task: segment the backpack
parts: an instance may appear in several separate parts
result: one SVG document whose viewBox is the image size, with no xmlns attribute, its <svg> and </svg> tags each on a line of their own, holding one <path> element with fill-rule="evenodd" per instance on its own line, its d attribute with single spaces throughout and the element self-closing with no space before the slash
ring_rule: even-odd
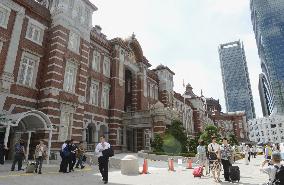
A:
<svg viewBox="0 0 284 185">
<path fill-rule="evenodd" d="M 277 171 L 275 177 L 275 179 L 273 183 L 276 185 L 283 185 L 284 183 L 284 167 L 282 164 L 280 168 L 279 167 L 275 165 L 274 167 L 278 170 Z"/>
</svg>

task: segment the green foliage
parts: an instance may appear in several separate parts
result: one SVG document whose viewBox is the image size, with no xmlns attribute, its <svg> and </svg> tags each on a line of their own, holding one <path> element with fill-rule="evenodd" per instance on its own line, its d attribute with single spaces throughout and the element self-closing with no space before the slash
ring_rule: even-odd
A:
<svg viewBox="0 0 284 185">
<path fill-rule="evenodd" d="M 188 152 L 187 145 L 188 147 L 188 140 L 187 135 L 183 126 L 182 122 L 181 122 L 177 120 L 173 120 L 171 125 L 167 128 L 166 133 L 166 135 L 167 137 L 172 136 L 180 143 L 178 143 L 181 147 L 181 152 L 185 153 Z M 174 142 L 173 140 L 170 140 L 166 142 L 168 142 L 167 144 L 171 144 L 169 142 Z"/>
<path fill-rule="evenodd" d="M 171 153 L 176 154 L 181 153 L 182 149 L 181 143 L 173 136 L 169 134 L 168 134 L 164 136 L 163 145 L 163 151 L 165 151 L 167 153 Z"/>
<path fill-rule="evenodd" d="M 217 142 L 220 142 L 221 140 L 221 136 L 218 132 L 218 128 L 216 126 L 212 125 L 208 125 L 205 129 L 205 131 L 201 134 L 200 139 L 204 141 L 205 145 L 206 145 L 210 144 L 212 140 L 211 138 L 212 136 L 216 136 L 217 138 L 216 137 Z"/>
<path fill-rule="evenodd" d="M 235 135 L 234 134 L 230 134 L 228 140 L 230 145 L 232 146 L 237 145 L 238 147 L 239 143 Z"/>
<path fill-rule="evenodd" d="M 199 145 L 198 141 L 200 137 L 201 133 L 198 133 L 194 138 L 190 139 L 189 138 L 188 144 L 188 148 L 189 152 L 193 153 L 197 153 L 197 146 Z"/>
<path fill-rule="evenodd" d="M 163 148 L 162 150 L 163 144 L 163 139 L 161 135 L 159 134 L 155 134 L 153 142 L 152 141 L 151 146 L 154 150 L 152 151 L 157 152 L 163 152 Z"/>
</svg>

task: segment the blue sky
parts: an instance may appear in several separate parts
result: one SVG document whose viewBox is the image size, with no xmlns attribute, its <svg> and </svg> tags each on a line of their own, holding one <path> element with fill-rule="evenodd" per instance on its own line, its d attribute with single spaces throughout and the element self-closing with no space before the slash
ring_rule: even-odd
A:
<svg viewBox="0 0 284 185">
<path fill-rule="evenodd" d="M 99 8 L 93 15 L 93 25 L 101 25 L 103 33 L 107 35 L 108 39 L 116 37 L 126 38 L 134 32 L 142 47 L 145 56 L 154 67 L 162 63 L 172 69 L 176 74 L 174 78 L 175 85 L 174 90 L 181 93 L 185 91 L 182 85 L 183 78 L 185 83 L 189 83 L 193 86 L 195 94 L 199 95 L 202 88 L 204 96 L 219 99 L 225 113 L 225 104 L 218 50 L 219 44 L 238 40 L 244 41 L 244 43 L 253 95 L 256 111 L 258 118 L 262 116 L 258 90 L 258 76 L 261 71 L 250 17 L 249 0 L 90 0 Z"/>
</svg>

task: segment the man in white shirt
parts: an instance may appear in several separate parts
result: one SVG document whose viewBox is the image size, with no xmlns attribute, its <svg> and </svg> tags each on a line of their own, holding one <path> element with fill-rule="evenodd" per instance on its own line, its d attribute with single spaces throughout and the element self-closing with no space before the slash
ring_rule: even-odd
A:
<svg viewBox="0 0 284 185">
<path fill-rule="evenodd" d="M 106 149 L 110 148 L 110 144 L 105 141 L 105 136 L 102 135 L 100 138 L 100 142 L 96 147 L 95 151 L 97 158 L 98 156 L 99 169 L 103 179 L 105 185 L 106 184 L 108 183 L 108 166 L 109 158 L 103 155 L 102 151 L 106 150 Z"/>
<path fill-rule="evenodd" d="M 270 161 L 266 160 L 264 161 L 262 165 L 262 168 L 260 170 L 265 173 L 269 175 L 269 180 L 268 184 L 271 185 L 275 183 L 276 179 L 276 173 L 279 168 L 281 168 L 282 164 L 281 166 L 281 154 L 278 152 L 273 152 L 272 155 L 272 159 L 271 161 L 272 165 L 268 165 L 267 167 L 263 167 Z M 278 184 L 282 184 L 282 180 L 281 183 Z"/>
</svg>

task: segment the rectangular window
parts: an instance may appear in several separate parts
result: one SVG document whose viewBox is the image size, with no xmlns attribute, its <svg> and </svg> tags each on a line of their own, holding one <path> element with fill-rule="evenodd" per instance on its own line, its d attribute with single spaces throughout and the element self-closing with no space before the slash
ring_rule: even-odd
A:
<svg viewBox="0 0 284 185">
<path fill-rule="evenodd" d="M 102 94 L 102 107 L 106 109 L 110 108 L 109 107 L 109 91 L 110 91 L 108 86 L 104 86 Z"/>
<path fill-rule="evenodd" d="M 71 139 L 72 129 L 72 120 L 73 114 L 69 112 L 61 112 L 61 118 L 59 132 L 59 141 L 64 141 L 68 139 Z"/>
<path fill-rule="evenodd" d="M 26 38 L 36 43 L 41 45 L 42 43 L 43 35 L 43 31 L 44 33 L 43 29 L 33 23 L 32 24 L 29 20 L 29 22 L 26 34 Z"/>
<path fill-rule="evenodd" d="M 0 27 L 4 27 L 3 28 L 7 29 L 7 25 L 8 23 L 11 10 L 8 8 L 0 4 Z"/>
<path fill-rule="evenodd" d="M 17 82 L 22 85 L 33 87 L 35 86 L 35 82 L 37 73 L 38 62 L 39 64 L 40 59 L 39 57 L 26 52 L 24 52 L 22 56 L 21 62 L 19 70 Z"/>
<path fill-rule="evenodd" d="M 68 49 L 69 49 L 74 52 L 77 53 L 79 53 L 79 47 L 80 39 L 79 35 L 71 31 L 70 32 L 69 36 Z"/>
<path fill-rule="evenodd" d="M 94 70 L 97 72 L 100 72 L 100 56 L 99 52 L 95 51 L 93 53 L 92 68 Z"/>
<path fill-rule="evenodd" d="M 68 92 L 75 92 L 75 86 L 76 78 L 77 68 L 76 64 L 75 64 L 72 62 L 67 62 L 65 70 L 64 85 L 64 90 Z"/>
<path fill-rule="evenodd" d="M 110 77 L 110 62 L 109 58 L 105 56 L 104 58 L 103 69 L 103 73 L 106 77 Z"/>
<path fill-rule="evenodd" d="M 90 104 L 92 104 L 98 106 L 98 102 L 99 88 L 99 83 L 94 81 L 91 82 L 90 93 Z"/>
</svg>

